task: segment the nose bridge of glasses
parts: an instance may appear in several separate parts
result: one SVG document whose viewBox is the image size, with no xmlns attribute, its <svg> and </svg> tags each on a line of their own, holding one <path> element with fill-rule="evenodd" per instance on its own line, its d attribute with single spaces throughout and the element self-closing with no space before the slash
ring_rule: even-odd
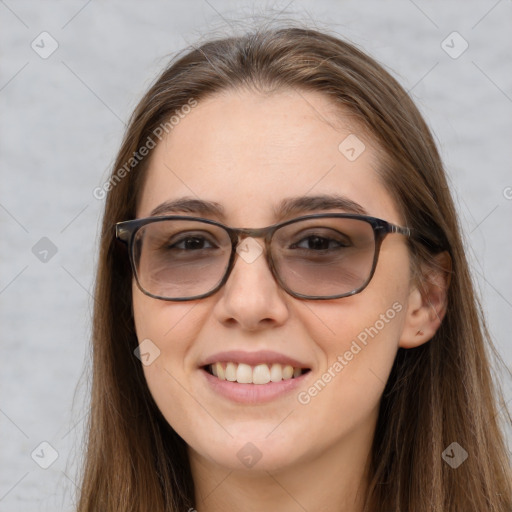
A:
<svg viewBox="0 0 512 512">
<path fill-rule="evenodd" d="M 235 246 L 238 246 L 244 242 L 248 238 L 254 238 L 252 239 L 260 238 L 264 238 L 264 243 L 266 246 L 266 242 L 270 237 L 270 233 L 271 227 L 265 227 L 263 228 L 242 228 L 232 229 L 233 236 L 232 237 Z"/>
</svg>

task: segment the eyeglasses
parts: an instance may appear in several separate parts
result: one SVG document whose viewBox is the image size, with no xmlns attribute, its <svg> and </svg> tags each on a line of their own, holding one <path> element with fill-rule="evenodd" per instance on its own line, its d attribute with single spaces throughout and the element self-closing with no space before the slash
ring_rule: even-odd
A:
<svg viewBox="0 0 512 512">
<path fill-rule="evenodd" d="M 274 278 L 283 289 L 293 297 L 316 300 L 341 298 L 359 293 L 367 286 L 374 274 L 382 241 L 391 232 L 411 237 L 411 228 L 398 226 L 374 217 L 341 213 L 307 215 L 263 228 L 254 229 L 232 228 L 215 221 L 198 217 L 180 216 L 150 217 L 116 223 L 116 238 L 127 244 L 131 266 L 139 289 L 146 295 L 162 300 L 183 301 L 205 298 L 217 292 L 226 282 L 233 268 L 237 254 L 251 264 L 264 250 L 254 238 L 264 238 L 267 262 Z M 240 236 L 246 239 L 239 245 Z"/>
</svg>

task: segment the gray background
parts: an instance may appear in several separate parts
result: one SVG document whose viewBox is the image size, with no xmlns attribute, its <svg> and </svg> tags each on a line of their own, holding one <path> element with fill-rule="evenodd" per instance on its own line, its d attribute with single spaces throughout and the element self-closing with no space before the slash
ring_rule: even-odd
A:
<svg viewBox="0 0 512 512">
<path fill-rule="evenodd" d="M 475 278 L 495 341 L 507 365 L 512 368 L 511 320 L 512 314 L 512 185 L 512 4 L 511 0 L 445 1 L 400 0 L 386 1 L 300 1 L 248 3 L 218 0 L 122 2 L 106 1 L 38 2 L 0 0 L 0 226 L 1 232 L 0 255 L 1 358 L 0 363 L 0 511 L 72 510 L 77 463 L 80 459 L 88 380 L 81 376 L 88 363 L 93 281 L 102 202 L 91 193 L 107 179 L 109 168 L 120 143 L 125 123 L 139 97 L 171 55 L 213 28 L 233 24 L 243 30 L 247 15 L 275 16 L 314 20 L 319 28 L 326 27 L 355 42 L 384 64 L 410 92 L 436 135 L 449 174 Z M 512 400 L 511 380 L 502 381 L 508 401 Z M 45 31 L 59 44 L 56 51 L 44 59 L 52 44 Z M 464 44 L 455 31 L 470 45 L 467 50 L 455 59 Z M 54 449 L 59 456 L 47 470 L 39 466 L 51 463 Z"/>
</svg>

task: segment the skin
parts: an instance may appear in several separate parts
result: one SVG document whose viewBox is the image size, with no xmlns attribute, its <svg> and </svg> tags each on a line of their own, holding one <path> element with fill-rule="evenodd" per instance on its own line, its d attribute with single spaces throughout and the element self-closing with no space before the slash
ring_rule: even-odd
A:
<svg viewBox="0 0 512 512">
<path fill-rule="evenodd" d="M 367 483 L 365 469 L 377 419 L 379 402 L 398 347 L 410 348 L 429 341 L 444 315 L 442 279 L 421 295 L 409 273 L 410 260 L 404 235 L 392 234 L 384 240 L 374 278 L 363 292 L 343 299 L 312 301 L 293 298 L 278 286 L 262 256 L 250 264 L 238 257 L 232 273 L 224 287 L 211 297 L 189 302 L 166 302 L 146 296 L 133 283 L 133 309 L 138 340 L 151 339 L 160 349 L 160 356 L 144 370 L 149 389 L 167 421 L 187 443 L 196 492 L 196 507 L 199 512 L 247 510 L 314 511 L 359 511 Z M 263 227 L 275 223 L 272 207 L 285 197 L 338 192 L 361 204 L 369 214 L 403 226 L 392 199 L 376 176 L 377 154 L 370 140 L 341 117 L 329 100 L 317 93 L 286 90 L 266 95 L 248 91 L 228 91 L 201 101 L 172 131 L 168 137 L 154 149 L 137 210 L 137 218 L 149 216 L 152 209 L 164 201 L 184 196 L 216 201 L 224 206 L 227 217 L 221 220 L 232 227 Z M 207 355 L 224 350 L 274 350 L 307 362 L 311 370 L 301 390 L 307 390 L 351 345 L 361 331 L 371 326 L 397 301 L 403 308 L 306 406 L 298 402 L 296 392 L 266 404 L 240 405 L 219 396 L 206 386 L 198 362 Z M 367 149 L 352 163 L 337 148 L 349 133 L 356 133 Z M 261 452 L 261 458 L 251 469 L 244 466 L 236 454 L 249 441 Z"/>
</svg>

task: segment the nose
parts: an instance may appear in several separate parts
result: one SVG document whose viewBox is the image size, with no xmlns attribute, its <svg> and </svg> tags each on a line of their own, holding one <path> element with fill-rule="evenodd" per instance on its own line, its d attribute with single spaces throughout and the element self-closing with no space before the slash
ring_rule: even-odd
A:
<svg viewBox="0 0 512 512">
<path fill-rule="evenodd" d="M 257 241 L 253 238 L 245 238 L 239 242 L 233 268 L 224 286 L 220 291 L 214 314 L 219 321 L 225 324 L 237 324 L 242 328 L 249 331 L 255 331 L 272 326 L 282 325 L 287 319 L 289 314 L 287 303 L 289 295 L 281 288 L 274 278 L 267 262 L 265 249 L 261 240 Z"/>
</svg>

